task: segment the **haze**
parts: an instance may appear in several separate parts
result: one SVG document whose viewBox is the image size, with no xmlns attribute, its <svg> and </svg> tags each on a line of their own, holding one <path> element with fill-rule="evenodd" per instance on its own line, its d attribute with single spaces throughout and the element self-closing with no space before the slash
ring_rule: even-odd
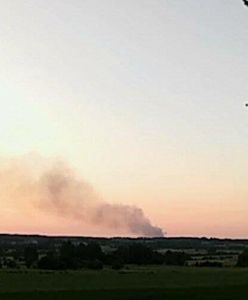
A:
<svg viewBox="0 0 248 300">
<path fill-rule="evenodd" d="M 241 1 L 225 0 L 208 1 L 142 0 L 131 1 L 97 0 L 41 0 L 0 0 L 0 145 L 1 169 L 4 170 L 2 163 L 21 161 L 22 171 L 25 175 L 25 162 L 31 163 L 33 172 L 38 172 L 40 162 L 62 161 L 93 186 L 96 193 L 108 203 L 140 207 L 153 225 L 164 229 L 169 236 L 248 237 L 248 158 L 248 113 L 245 103 L 248 99 L 247 71 L 248 67 L 248 10 Z M 1 196 L 0 231 L 7 232 L 86 235 L 117 235 L 138 234 L 128 231 L 124 232 L 101 226 L 89 224 L 80 225 L 77 221 L 38 211 L 27 201 L 26 212 L 20 210 L 19 200 L 14 197 L 8 198 Z M 9 191 L 19 182 L 11 182 Z"/>
</svg>

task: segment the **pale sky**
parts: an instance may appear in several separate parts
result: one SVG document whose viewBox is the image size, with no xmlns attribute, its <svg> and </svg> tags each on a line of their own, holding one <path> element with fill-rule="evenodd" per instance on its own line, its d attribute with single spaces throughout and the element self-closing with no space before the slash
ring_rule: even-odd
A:
<svg viewBox="0 0 248 300">
<path fill-rule="evenodd" d="M 248 69 L 248 10 L 240 0 L 135 0 L 0 0 L 0 158 L 39 155 L 46 159 L 59 158 L 66 161 L 86 179 L 106 201 L 111 202 L 137 205 L 142 208 L 153 224 L 161 227 L 171 236 L 185 235 L 229 237 L 248 237 L 248 111 L 243 104 L 248 101 L 247 73 Z M 22 231 L 54 233 L 86 234 L 95 232 L 62 227 L 52 219 L 46 229 L 28 224 L 15 212 L 16 223 L 11 225 L 7 215 L 0 221 L 0 231 Z"/>
</svg>

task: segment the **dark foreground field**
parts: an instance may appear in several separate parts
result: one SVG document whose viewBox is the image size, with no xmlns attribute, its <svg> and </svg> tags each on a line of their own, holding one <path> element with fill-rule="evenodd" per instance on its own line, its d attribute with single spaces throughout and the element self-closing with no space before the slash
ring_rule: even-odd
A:
<svg viewBox="0 0 248 300">
<path fill-rule="evenodd" d="M 162 299 L 197 299 L 201 300 L 210 299 L 219 299 L 248 300 L 248 269 L 233 269 L 229 268 L 221 269 L 191 268 L 146 267 L 148 268 L 130 268 L 129 270 L 121 271 L 104 270 L 100 271 L 60 272 L 18 271 L 0 271 L 0 300 L 7 300 L 11 299 L 20 300 L 35 300 L 46 299 L 61 300 L 65 299 L 76 300 L 83 299 L 96 300 L 133 299 L 137 300 L 148 299 L 153 299 L 157 300 Z"/>
</svg>

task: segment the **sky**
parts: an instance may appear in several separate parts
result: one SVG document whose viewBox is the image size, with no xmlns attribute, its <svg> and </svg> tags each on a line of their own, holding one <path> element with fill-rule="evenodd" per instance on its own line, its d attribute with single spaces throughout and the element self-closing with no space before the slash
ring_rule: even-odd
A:
<svg viewBox="0 0 248 300">
<path fill-rule="evenodd" d="M 3 163 L 10 160 L 37 161 L 63 161 L 94 187 L 95 192 L 108 203 L 138 206 L 155 226 L 159 226 L 170 236 L 248 237 L 248 231 L 248 113 L 245 103 L 248 99 L 247 71 L 248 67 L 248 9 L 241 1 L 225 0 L 206 1 L 144 0 L 52 0 L 0 0 L 0 169 L 4 170 Z M 1 196 L 0 231 L 56 234 L 117 235 L 122 233 L 101 226 L 83 225 L 45 213 L 39 213 L 30 206 L 25 213 L 20 211 L 18 199 Z M 32 163 L 32 169 L 38 168 L 39 163 Z"/>
</svg>

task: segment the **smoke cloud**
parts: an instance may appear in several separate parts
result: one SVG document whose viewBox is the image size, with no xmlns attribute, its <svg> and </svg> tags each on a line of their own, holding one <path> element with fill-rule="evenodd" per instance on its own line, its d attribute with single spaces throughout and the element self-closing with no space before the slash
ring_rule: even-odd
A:
<svg viewBox="0 0 248 300">
<path fill-rule="evenodd" d="M 142 209 L 135 206 L 120 204 L 113 204 L 105 202 L 101 198 L 88 183 L 79 177 L 67 166 L 63 163 L 55 163 L 45 167 L 30 160 L 24 159 L 6 161 L 0 164 L 0 201 L 12 201 L 15 206 L 19 206 L 22 210 L 32 206 L 34 210 L 39 211 L 73 220 L 77 220 L 80 224 L 87 224 L 111 229 L 128 232 L 133 235 L 139 236 L 154 237 L 163 236 L 163 229 L 152 225 L 150 221 L 145 215 Z"/>
</svg>

